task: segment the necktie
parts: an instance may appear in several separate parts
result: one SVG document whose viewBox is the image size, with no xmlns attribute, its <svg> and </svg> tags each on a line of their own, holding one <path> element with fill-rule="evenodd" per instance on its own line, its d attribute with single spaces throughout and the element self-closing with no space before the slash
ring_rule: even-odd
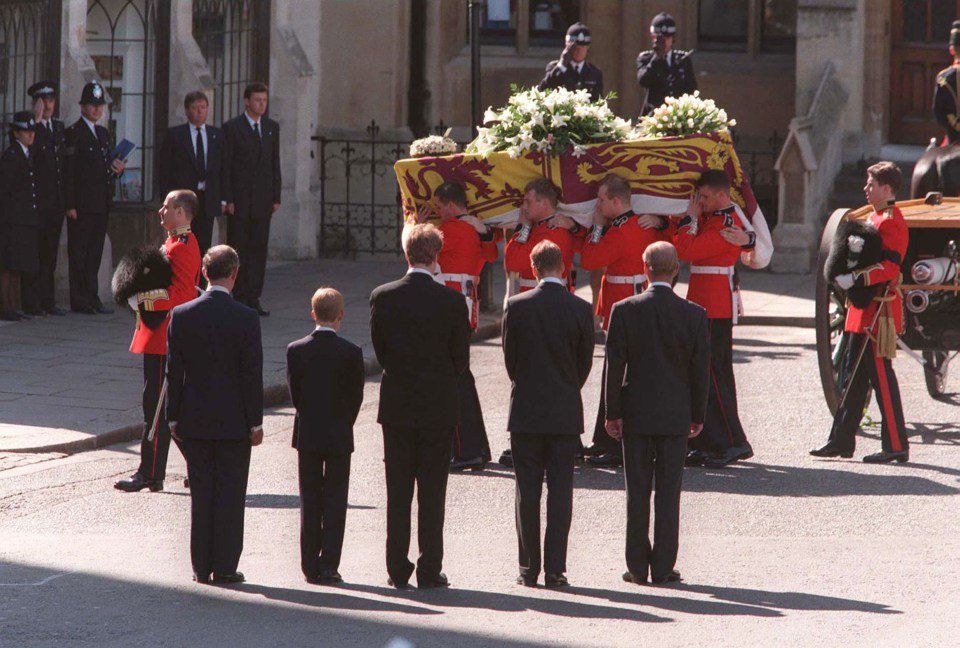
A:
<svg viewBox="0 0 960 648">
<path fill-rule="evenodd" d="M 200 181 L 205 181 L 205 175 L 206 171 L 205 164 L 205 154 L 202 136 L 200 127 L 196 127 L 196 157 L 201 173 Z"/>
<path fill-rule="evenodd" d="M 261 133 L 259 127 L 259 122 L 255 122 L 253 126 L 254 131 L 258 138 L 259 140 L 261 137 Z"/>
</svg>

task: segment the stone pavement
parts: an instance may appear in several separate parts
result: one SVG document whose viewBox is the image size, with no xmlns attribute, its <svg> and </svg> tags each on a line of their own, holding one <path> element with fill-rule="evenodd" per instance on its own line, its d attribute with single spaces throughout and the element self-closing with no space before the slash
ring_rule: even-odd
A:
<svg viewBox="0 0 960 648">
<path fill-rule="evenodd" d="M 140 437 L 142 365 L 141 358 L 128 352 L 134 321 L 132 315 L 119 307 L 114 315 L 50 317 L 19 323 L 0 323 L 0 466 L 14 461 L 8 453 L 72 453 Z M 310 332 L 309 298 L 318 285 L 333 285 L 346 296 L 346 313 L 341 334 L 363 348 L 370 374 L 379 371 L 374 360 L 368 329 L 368 295 L 375 286 L 400 276 L 406 266 L 398 257 L 378 257 L 351 261 L 328 259 L 293 262 L 270 262 L 263 301 L 272 314 L 262 320 L 265 399 L 268 406 L 285 402 L 285 346 Z M 748 324 L 812 326 L 814 281 L 811 275 L 779 275 L 752 271 L 744 273 L 742 284 Z M 493 270 L 497 312 L 484 314 L 477 340 L 499 335 L 499 308 L 506 285 L 499 265 Z M 588 273 L 580 272 L 578 294 L 589 299 Z"/>
</svg>

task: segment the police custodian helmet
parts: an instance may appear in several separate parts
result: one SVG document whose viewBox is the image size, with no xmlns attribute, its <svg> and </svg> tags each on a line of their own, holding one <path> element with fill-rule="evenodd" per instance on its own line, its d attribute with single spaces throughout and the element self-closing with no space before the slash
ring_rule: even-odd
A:
<svg viewBox="0 0 960 648">
<path fill-rule="evenodd" d="M 576 22 L 569 27 L 566 33 L 565 40 L 567 44 L 586 45 L 591 45 L 591 36 L 589 28 L 584 23 Z"/>
<path fill-rule="evenodd" d="M 652 34 L 656 35 L 671 36 L 675 36 L 677 30 L 675 20 L 673 16 L 665 12 L 661 12 L 654 17 L 651 23 L 650 29 Z"/>
<path fill-rule="evenodd" d="M 102 85 L 95 81 L 86 84 L 83 88 L 81 98 L 79 103 L 84 104 L 101 105 L 106 103 L 106 94 Z"/>
</svg>

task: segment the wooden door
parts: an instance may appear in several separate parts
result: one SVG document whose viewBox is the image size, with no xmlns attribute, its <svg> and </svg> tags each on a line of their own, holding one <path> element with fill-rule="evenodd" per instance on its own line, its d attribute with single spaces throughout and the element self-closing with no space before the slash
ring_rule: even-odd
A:
<svg viewBox="0 0 960 648">
<path fill-rule="evenodd" d="M 932 101 L 937 73 L 952 63 L 947 47 L 951 22 L 960 14 L 960 0 L 894 0 L 891 25 L 892 47 L 891 51 L 890 116 L 890 139 L 892 143 L 913 144 L 926 144 L 932 137 L 943 138 L 944 132 L 932 115 Z"/>
</svg>

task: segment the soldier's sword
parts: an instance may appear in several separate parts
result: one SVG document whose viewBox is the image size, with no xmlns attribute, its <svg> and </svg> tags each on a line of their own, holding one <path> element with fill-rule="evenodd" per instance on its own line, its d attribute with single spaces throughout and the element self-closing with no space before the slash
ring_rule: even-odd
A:
<svg viewBox="0 0 960 648">
<path fill-rule="evenodd" d="M 159 396 L 157 405 L 149 433 L 148 432 L 147 441 L 152 442 L 157 431 L 166 396 L 168 383 L 166 379 L 164 379 Z"/>
</svg>

